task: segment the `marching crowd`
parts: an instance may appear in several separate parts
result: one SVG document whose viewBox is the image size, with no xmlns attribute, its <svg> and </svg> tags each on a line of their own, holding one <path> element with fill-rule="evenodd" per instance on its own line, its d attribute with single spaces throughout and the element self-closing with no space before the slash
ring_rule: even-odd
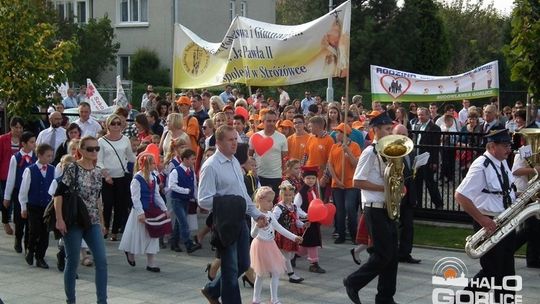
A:
<svg viewBox="0 0 540 304">
<path fill-rule="evenodd" d="M 306 257 L 310 264 L 309 271 L 318 275 L 327 272 L 319 263 L 322 245 L 321 223 L 308 221 L 310 204 L 315 199 L 335 205 L 334 242 L 354 244 L 350 251 L 354 262 L 360 265 L 359 252 L 368 249 L 370 259 L 343 281 L 352 302 L 360 303 L 357 292 L 378 274 L 380 281 L 376 303 L 393 303 L 398 262 L 421 263 L 411 256 L 413 237 L 413 209 L 422 199 L 424 183 L 436 209 L 444 206 L 435 178 L 436 172 L 448 180 L 454 180 L 457 158 L 465 175 L 473 168 L 480 153 L 473 150 L 450 156 L 432 147 L 444 144 L 467 147 L 494 146 L 503 140 L 465 135 L 469 133 L 483 134 L 503 128 L 515 132 L 525 127 L 525 110 L 520 102 L 499 112 L 496 100 L 482 107 L 473 107 L 467 99 L 462 101 L 462 108 L 458 113 L 454 105 L 446 105 L 441 116 L 435 102 L 424 108 L 412 103 L 406 108 L 397 102 L 387 105 L 374 100 L 371 111 L 365 111 L 361 96 L 355 95 L 351 101 L 327 102 L 307 91 L 303 99 L 292 99 L 283 88 L 278 88 L 279 98 L 265 97 L 259 89 L 252 95 L 245 95 L 228 84 L 222 94 L 213 96 L 207 91 L 186 91 L 174 100 L 170 95 L 160 97 L 150 85 L 142 98 L 140 111 L 119 107 L 102 122 L 91 117 L 91 105 L 70 90 L 67 99 L 50 106 L 48 115 L 31 124 L 15 116 L 10 119 L 10 132 L 0 136 L 0 180 L 3 197 L 2 220 L 6 234 L 15 235 L 14 251 L 24 253 L 25 262 L 40 268 L 49 268 L 44 258 L 49 244 L 49 228 L 44 216 L 52 200 L 55 211 L 55 228 L 58 233 L 57 269 L 63 271 L 67 303 L 75 303 L 75 283 L 78 265 L 95 266 L 98 304 L 107 302 L 107 272 L 104 240 L 119 242 L 118 249 L 125 252 L 127 264 L 135 267 L 137 255 L 146 255 L 146 271 L 161 272 L 155 255 L 163 248 L 191 253 L 202 248 L 206 234 L 211 233 L 211 246 L 216 248 L 216 257 L 207 267 L 209 283 L 200 291 L 212 303 L 241 303 L 237 277 L 254 287 L 253 303 L 260 303 L 263 279 L 270 274 L 271 303 L 279 303 L 278 288 L 280 277 L 286 272 L 289 283 L 300 283 L 305 280 L 294 272 L 296 259 Z M 418 169 L 414 178 L 411 166 L 415 155 L 405 156 L 405 185 L 407 189 L 401 203 L 400 233 L 384 209 L 384 160 L 377 153 L 374 143 L 391 133 L 411 136 L 420 153 L 431 152 L 428 164 Z M 516 159 L 512 171 L 516 177 L 517 192 L 525 191 L 528 172 L 524 160 Z M 77 217 L 67 217 L 64 206 L 73 202 L 72 196 L 79 196 Z M 62 112 L 71 107 L 78 107 L 79 118 L 71 122 Z M 209 214 L 203 226 L 197 223 L 197 213 Z M 530 265 L 540 264 L 540 255 L 533 253 L 530 258 Z M 511 137 L 513 147 L 524 145 L 523 138 Z M 462 132 L 461 135 L 443 136 L 444 132 Z M 529 127 L 540 127 L 540 116 Z M 172 219 L 172 230 L 166 225 Z"/>
</svg>

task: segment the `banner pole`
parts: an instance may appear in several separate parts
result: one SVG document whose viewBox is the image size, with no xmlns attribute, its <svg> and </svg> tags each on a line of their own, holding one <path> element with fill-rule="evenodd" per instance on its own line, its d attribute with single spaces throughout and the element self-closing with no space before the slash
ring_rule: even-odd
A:
<svg viewBox="0 0 540 304">
<path fill-rule="evenodd" d="M 347 126 L 348 109 L 350 105 L 349 104 L 349 74 L 348 72 L 346 77 L 345 84 L 345 101 L 344 99 L 345 105 L 343 123 Z M 341 182 L 344 183 L 345 167 L 345 152 L 344 148 L 346 144 L 347 140 L 346 128 L 344 128 L 342 147 L 343 152 L 342 163 Z M 352 125 L 351 127 L 351 132 L 352 130 Z"/>
<path fill-rule="evenodd" d="M 173 44 L 172 63 L 172 71 L 171 94 L 171 102 L 173 105 L 173 109 L 175 108 L 174 105 L 176 101 L 175 88 L 174 90 L 175 84 L 175 56 L 176 46 L 175 42 L 176 34 L 176 24 L 173 24 Z"/>
</svg>

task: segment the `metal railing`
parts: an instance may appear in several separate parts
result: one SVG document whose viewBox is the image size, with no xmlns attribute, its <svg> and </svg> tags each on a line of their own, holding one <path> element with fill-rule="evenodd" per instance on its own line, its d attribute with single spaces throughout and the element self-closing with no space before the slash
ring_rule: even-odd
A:
<svg viewBox="0 0 540 304">
<path fill-rule="evenodd" d="M 420 218 L 453 222 L 470 222 L 471 218 L 464 212 L 454 198 L 454 194 L 456 189 L 465 177 L 469 167 L 476 158 L 485 152 L 484 133 L 452 132 L 409 131 L 413 140 L 415 145 L 412 155 L 416 156 L 422 151 L 429 150 L 430 157 L 437 157 L 438 159 L 436 168 L 428 163 L 423 170 L 432 170 L 433 174 L 433 181 L 442 200 L 442 205 L 436 205 L 438 198 L 432 198 L 426 181 L 417 176 L 416 183 L 422 182 L 422 187 L 416 186 L 420 191 L 415 212 L 415 217 Z M 419 135 L 440 138 L 440 145 L 416 145 L 416 139 Z M 431 175 L 427 173 L 428 179 Z"/>
</svg>

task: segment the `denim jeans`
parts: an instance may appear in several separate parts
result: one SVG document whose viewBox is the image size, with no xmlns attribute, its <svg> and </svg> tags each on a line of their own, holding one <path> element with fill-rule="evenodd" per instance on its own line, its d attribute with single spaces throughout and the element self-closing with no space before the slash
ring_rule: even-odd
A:
<svg viewBox="0 0 540 304">
<path fill-rule="evenodd" d="M 94 224 L 87 230 L 83 231 L 80 227 L 76 226 L 70 227 L 64 238 L 64 243 L 66 255 L 66 263 L 64 273 L 64 286 L 67 299 L 67 303 L 76 303 L 75 288 L 77 269 L 79 262 L 79 257 L 81 245 L 81 240 L 84 238 L 93 255 L 95 267 L 95 280 L 97 299 L 97 304 L 102 304 L 107 303 L 107 268 L 106 255 L 104 241 L 100 225 Z"/>
<path fill-rule="evenodd" d="M 189 226 L 187 221 L 188 201 L 174 198 L 172 198 L 171 201 L 172 207 L 176 217 L 173 234 L 171 238 L 175 245 L 181 239 L 187 247 L 191 246 L 192 242 L 190 238 L 190 231 Z"/>
<path fill-rule="evenodd" d="M 347 227 L 349 231 L 351 237 L 353 241 L 355 240 L 357 228 L 358 208 L 358 189 L 354 188 L 348 188 L 344 189 L 338 188 L 332 188 L 333 199 L 336 206 L 336 218 L 335 216 L 337 234 L 338 233 L 340 238 L 345 238 L 346 232 L 346 227 L 345 222 L 347 217 Z"/>
<path fill-rule="evenodd" d="M 233 243 L 221 251 L 221 273 L 212 281 L 208 283 L 205 287 L 213 298 L 219 298 L 221 295 L 221 303 L 226 304 L 233 304 L 242 303 L 238 281 L 238 277 L 244 273 L 248 269 L 250 264 L 249 247 L 249 235 L 247 225 L 244 221 L 241 228 L 238 239 Z"/>
</svg>

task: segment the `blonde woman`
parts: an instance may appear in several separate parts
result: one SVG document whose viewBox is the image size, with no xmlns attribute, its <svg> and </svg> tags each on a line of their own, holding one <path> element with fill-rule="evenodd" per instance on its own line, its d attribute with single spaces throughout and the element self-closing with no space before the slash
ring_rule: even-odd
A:
<svg viewBox="0 0 540 304">
<path fill-rule="evenodd" d="M 210 99 L 210 108 L 208 112 L 210 118 L 213 118 L 215 114 L 222 111 L 224 106 L 225 106 L 222 100 L 219 96 L 212 96 Z"/>
<path fill-rule="evenodd" d="M 165 131 L 163 136 L 159 145 L 160 150 L 162 154 L 166 153 L 170 149 L 170 145 L 172 140 L 183 140 L 184 142 L 191 143 L 190 139 L 187 133 L 183 131 L 183 118 L 182 114 L 178 113 L 172 113 L 167 116 L 166 125 L 167 130 Z"/>
</svg>

